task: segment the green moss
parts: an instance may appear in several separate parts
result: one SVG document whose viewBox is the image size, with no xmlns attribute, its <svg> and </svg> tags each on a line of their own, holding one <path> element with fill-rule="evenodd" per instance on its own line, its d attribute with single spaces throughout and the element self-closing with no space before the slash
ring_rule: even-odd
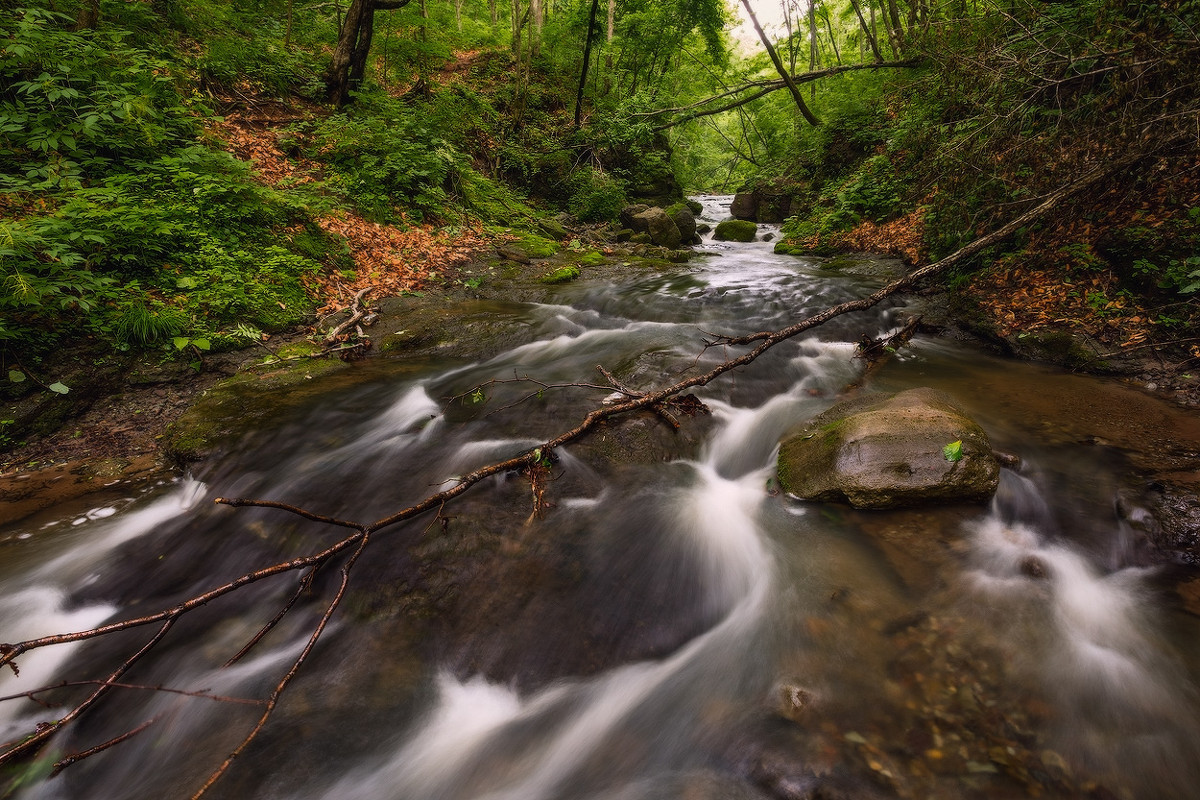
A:
<svg viewBox="0 0 1200 800">
<path fill-rule="evenodd" d="M 582 266 L 599 266 L 607 263 L 607 258 L 601 253 L 597 251 L 590 251 L 578 257 L 578 263 Z"/>
<path fill-rule="evenodd" d="M 560 249 L 559 244 L 547 238 L 531 233 L 514 232 L 517 238 L 514 244 L 527 254 L 531 258 L 548 258 L 558 253 Z"/>
<path fill-rule="evenodd" d="M 542 278 L 541 281 L 547 284 L 557 284 L 570 282 L 576 280 L 580 274 L 579 266 L 569 265 L 560 268 Z"/>
<path fill-rule="evenodd" d="M 754 222 L 742 220 L 725 220 L 718 224 L 713 235 L 714 239 L 720 241 L 753 242 L 757 231 L 757 226 Z"/>
</svg>

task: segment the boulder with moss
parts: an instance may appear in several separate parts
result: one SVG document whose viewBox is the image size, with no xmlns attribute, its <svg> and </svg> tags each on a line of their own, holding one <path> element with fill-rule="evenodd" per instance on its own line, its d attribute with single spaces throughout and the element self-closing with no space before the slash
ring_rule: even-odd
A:
<svg viewBox="0 0 1200 800">
<path fill-rule="evenodd" d="M 804 430 L 782 442 L 778 462 L 780 486 L 790 494 L 807 500 L 845 502 L 860 509 L 880 509 L 953 502 L 981 502 L 991 498 L 998 484 L 1000 467 L 985 431 L 959 408 L 948 395 L 926 387 L 888 395 L 867 395 L 837 404 L 810 422 Z"/>
<path fill-rule="evenodd" d="M 653 207 L 634 216 L 634 228 L 648 233 L 653 243 L 659 246 L 671 249 L 679 247 L 683 240 L 679 229 L 672 217 L 663 208 Z"/>
<path fill-rule="evenodd" d="M 753 222 L 744 220 L 732 219 L 719 222 L 713 234 L 713 239 L 720 241 L 753 242 L 757 233 L 757 225 Z"/>
</svg>

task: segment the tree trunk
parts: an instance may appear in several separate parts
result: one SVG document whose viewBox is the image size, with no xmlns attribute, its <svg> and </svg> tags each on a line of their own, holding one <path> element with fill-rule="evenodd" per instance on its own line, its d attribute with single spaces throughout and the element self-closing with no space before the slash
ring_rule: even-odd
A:
<svg viewBox="0 0 1200 800">
<path fill-rule="evenodd" d="M 532 24 L 529 43 L 530 57 L 535 58 L 540 55 L 540 50 L 542 29 L 544 21 L 544 11 L 542 0 L 529 0 Z"/>
<path fill-rule="evenodd" d="M 836 39 L 832 28 L 830 16 L 827 7 L 823 5 L 822 10 L 823 17 L 826 24 L 827 30 L 835 57 L 835 63 L 840 66 L 842 63 L 839 49 L 836 43 Z"/>
<path fill-rule="evenodd" d="M 88 0 L 88 2 L 81 6 L 76 19 L 74 30 L 78 31 L 83 30 L 95 30 L 99 24 L 101 12 L 99 0 Z"/>
<path fill-rule="evenodd" d="M 515 57 L 520 58 L 521 50 L 521 0 L 511 0 L 511 30 L 512 34 L 511 51 Z"/>
<path fill-rule="evenodd" d="M 586 85 L 599 6 L 599 0 L 592 0 L 588 21 L 588 26 L 583 56 L 583 62 L 579 82 L 574 117 L 574 126 L 577 130 L 581 127 L 584 92 Z"/>
<path fill-rule="evenodd" d="M 868 43 L 876 61 L 881 62 L 884 60 L 880 52 L 873 30 L 873 25 L 869 27 L 862 13 L 861 8 L 856 0 L 850 0 L 852 7 L 856 14 L 865 38 Z M 872 23 L 874 22 L 873 9 L 872 10 Z"/>
<path fill-rule="evenodd" d="M 372 38 L 374 14 L 376 10 L 392 10 L 402 8 L 411 0 L 352 0 L 339 30 L 338 41 L 334 51 L 326 84 L 328 100 L 341 109 L 348 103 L 350 92 L 358 88 L 364 77 Z"/>
<path fill-rule="evenodd" d="M 902 22 L 899 15 L 898 6 L 896 0 L 886 0 L 886 12 L 890 15 L 892 32 L 894 39 L 894 49 L 897 57 L 904 51 L 903 44 L 904 30 Z"/>
<path fill-rule="evenodd" d="M 810 125 L 816 126 L 820 125 L 820 121 L 808 108 L 791 76 L 780 59 L 776 50 L 763 30 L 749 3 L 749 0 L 742 0 L 743 6 L 747 12 L 760 39 L 767 51 L 777 71 L 784 81 L 801 113 Z"/>
<path fill-rule="evenodd" d="M 818 58 L 817 47 L 817 37 L 816 14 L 815 12 L 817 0 L 810 0 L 808 10 L 808 15 L 810 46 L 809 72 L 816 72 Z M 810 88 L 810 99 L 815 100 L 816 84 L 814 81 Z"/>
</svg>

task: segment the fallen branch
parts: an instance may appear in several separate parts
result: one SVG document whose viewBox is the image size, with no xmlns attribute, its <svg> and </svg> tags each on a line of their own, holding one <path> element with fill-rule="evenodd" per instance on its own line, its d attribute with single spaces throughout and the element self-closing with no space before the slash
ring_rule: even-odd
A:
<svg viewBox="0 0 1200 800">
<path fill-rule="evenodd" d="M 364 306 L 360 308 L 360 304 L 366 295 L 376 288 L 369 286 L 355 293 L 350 309 L 350 317 L 341 323 L 325 336 L 326 346 L 332 345 L 337 342 L 342 335 L 352 327 L 356 326 L 368 316 L 369 312 Z M 360 330 L 358 335 L 362 335 Z"/>
<path fill-rule="evenodd" d="M 536 504 L 544 503 L 536 480 L 548 478 L 548 466 L 558 448 L 579 439 L 609 419 L 644 409 L 653 411 L 692 388 L 708 384 L 724 374 L 747 365 L 778 344 L 842 315 L 871 308 L 890 296 L 909 289 L 960 264 L 1046 214 L 1075 193 L 1147 156 L 1144 152 L 1109 162 L 1053 193 L 997 231 L 980 238 L 939 261 L 918 269 L 865 297 L 839 304 L 779 330 L 740 336 L 714 336 L 704 347 L 756 345 L 742 355 L 726 360 L 706 372 L 653 391 L 639 392 L 623 387 L 617 379 L 601 369 L 625 399 L 592 410 L 572 428 L 530 450 L 458 477 L 452 486 L 379 520 L 367 524 L 334 518 L 276 501 L 217 497 L 217 503 L 234 507 L 273 508 L 320 523 L 351 530 L 348 535 L 321 551 L 258 569 L 157 613 L 73 633 L 51 635 L 12 644 L 0 644 L 0 666 L 7 664 L 16 672 L 15 658 L 35 648 L 84 640 L 140 626 L 159 624 L 157 632 L 104 680 L 92 694 L 57 721 L 39 723 L 27 737 L 0 752 L 0 765 L 35 752 L 53 735 L 97 704 L 110 689 L 121 687 L 120 677 L 155 648 L 181 617 L 219 597 L 275 575 L 306 569 L 294 594 L 278 614 L 226 663 L 232 663 L 254 647 L 294 605 L 297 598 L 310 587 L 313 572 L 345 553 L 338 591 L 326 606 L 301 653 L 264 701 L 264 713 L 239 745 L 210 776 L 192 798 L 201 798 L 226 772 L 266 725 L 284 692 L 305 663 L 344 597 L 353 567 L 376 533 L 432 510 L 441 511 L 445 504 L 489 477 L 514 471 L 528 475 L 533 483 Z M 144 724 L 85 753 L 98 752 L 133 736 L 149 723 Z"/>
<path fill-rule="evenodd" d="M 778 79 L 752 81 L 689 105 L 647 112 L 633 116 L 659 116 L 689 111 L 693 112 L 656 126 L 654 131 L 662 131 L 689 121 L 729 111 L 748 104 L 771 93 L 788 88 L 786 81 L 782 77 Z M 905 60 L 866 64 L 843 65 L 801 74 L 788 76 L 794 85 L 806 83 L 852 71 L 891 68 L 905 68 L 917 66 L 920 62 L 916 60 Z M 704 108 L 715 102 L 737 95 L 741 95 L 717 107 Z"/>
</svg>

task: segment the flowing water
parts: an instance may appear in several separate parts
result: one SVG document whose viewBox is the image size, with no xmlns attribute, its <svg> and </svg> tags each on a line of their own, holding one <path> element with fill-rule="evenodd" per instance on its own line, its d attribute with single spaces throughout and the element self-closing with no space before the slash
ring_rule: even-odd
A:
<svg viewBox="0 0 1200 800">
<path fill-rule="evenodd" d="M 649 416 L 613 424 L 559 453 L 544 515 L 531 517 L 530 486 L 515 474 L 481 484 L 439 514 L 382 532 L 358 564 L 349 597 L 270 723 L 211 796 L 306 800 L 831 797 L 1193 797 L 1200 785 L 1197 622 L 1170 603 L 1113 500 L 1139 478 L 1129 450 L 1200 441 L 1196 420 L 1116 384 L 993 359 L 962 344 L 919 337 L 869 383 L 882 391 L 929 384 L 950 392 L 983 423 L 998 447 L 1023 457 L 1021 470 L 1006 471 L 992 507 L 875 513 L 801 503 L 772 489 L 774 450 L 784 433 L 829 406 L 860 373 L 852 342 L 899 327 L 910 310 L 894 305 L 835 321 L 697 392 L 711 410 L 674 433 Z M 544 383 L 599 383 L 598 363 L 635 388 L 662 384 L 718 363 L 728 353 L 701 345 L 708 334 L 762 331 L 882 285 L 883 277 L 833 272 L 814 261 L 772 254 L 770 243 L 709 244 L 692 264 L 606 283 L 583 280 L 556 289 L 542 304 L 489 302 L 484 309 L 521 343 L 486 361 L 376 359 L 243 440 L 194 479 L 127 492 L 96 507 L 59 508 L 0 530 L 0 639 L 12 641 L 155 611 L 256 567 L 314 550 L 340 533 L 275 511 L 213 506 L 216 496 L 260 497 L 294 503 L 331 516 L 368 521 L 408 505 L 470 469 L 525 450 L 575 424 L 608 392 L 503 381 L 525 375 Z M 19 798 L 187 798 L 251 728 L 260 707 L 138 688 L 127 689 L 55 742 L 55 754 L 83 750 L 154 718 L 147 731 L 48 780 L 33 770 Z M 123 683 L 234 697 L 263 697 L 295 658 L 338 580 L 330 568 L 251 655 L 231 668 L 220 667 L 294 592 L 294 577 L 259 583 L 191 614 Z M 152 635 L 146 630 L 23 656 L 20 675 L 0 678 L 0 694 L 12 694 L 64 679 L 98 679 Z M 5 740 L 62 711 L 12 699 L 0 705 Z M 722 217 L 729 198 L 704 198 L 708 218 Z M 470 402 L 471 389 L 492 380 L 483 403 Z"/>
</svg>

